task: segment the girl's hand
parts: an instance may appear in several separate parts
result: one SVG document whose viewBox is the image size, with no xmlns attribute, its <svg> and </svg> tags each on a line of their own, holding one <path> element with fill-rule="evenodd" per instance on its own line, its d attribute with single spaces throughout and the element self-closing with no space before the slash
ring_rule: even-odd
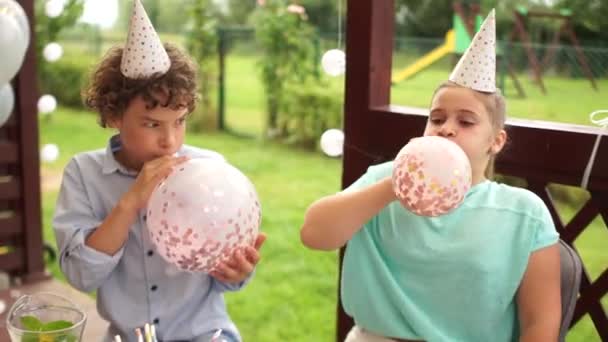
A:
<svg viewBox="0 0 608 342">
<path fill-rule="evenodd" d="M 137 210 L 144 208 L 147 204 L 152 192 L 161 181 L 170 174 L 174 167 L 188 160 L 190 158 L 186 156 L 177 157 L 171 156 L 165 156 L 146 162 L 143 166 L 138 175 L 134 183 L 129 190 L 123 197 L 122 201 L 130 208 Z"/>
<path fill-rule="evenodd" d="M 266 234 L 261 233 L 257 236 L 254 247 L 248 246 L 241 248 L 235 250 L 231 259 L 226 262 L 220 263 L 214 271 L 209 274 L 220 281 L 227 283 L 238 283 L 243 281 L 252 273 L 260 259 L 259 251 L 261 247 L 266 239 Z"/>
</svg>

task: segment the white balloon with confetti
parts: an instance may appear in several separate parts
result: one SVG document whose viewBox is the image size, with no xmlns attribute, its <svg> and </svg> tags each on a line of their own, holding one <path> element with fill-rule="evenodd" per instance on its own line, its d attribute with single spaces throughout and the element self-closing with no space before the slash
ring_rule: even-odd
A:
<svg viewBox="0 0 608 342">
<path fill-rule="evenodd" d="M 208 158 L 194 158 L 180 165 L 153 191 L 147 207 L 147 226 L 151 240 L 162 257 L 170 263 L 185 271 L 210 273 L 222 262 L 229 260 L 236 249 L 248 246 L 253 246 L 258 234 L 261 221 L 261 209 L 257 193 L 253 185 L 243 173 L 225 161 Z"/>
<path fill-rule="evenodd" d="M 405 208 L 418 215 L 435 217 L 448 213 L 460 205 L 471 186 L 472 174 L 470 163 L 464 151 L 455 143 L 447 139 L 436 136 L 427 136 L 413 139 L 401 149 L 394 162 L 392 178 L 393 188 L 398 199 Z"/>
</svg>

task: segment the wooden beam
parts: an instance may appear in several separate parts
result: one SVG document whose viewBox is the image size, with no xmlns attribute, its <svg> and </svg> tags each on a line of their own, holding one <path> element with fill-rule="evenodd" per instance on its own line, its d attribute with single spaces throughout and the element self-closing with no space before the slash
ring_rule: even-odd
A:
<svg viewBox="0 0 608 342">
<path fill-rule="evenodd" d="M 22 220 L 21 216 L 17 214 L 15 214 L 8 216 L 4 216 L 0 215 L 0 240 L 4 240 L 8 238 L 12 238 L 19 235 L 21 231 Z"/>
<path fill-rule="evenodd" d="M 21 270 L 24 266 L 25 256 L 23 252 L 22 248 L 16 248 L 15 250 L 9 253 L 5 254 L 0 254 L 0 269 L 6 272 L 11 273 Z"/>
<path fill-rule="evenodd" d="M 37 85 L 37 78 L 35 44 L 36 40 L 35 29 L 34 0 L 25 0 L 20 3 L 27 15 L 30 26 L 31 37 L 29 46 L 25 56 L 23 65 L 14 82 L 16 89 L 15 113 L 18 123 L 17 131 L 19 148 L 21 191 L 28 196 L 22 197 L 22 202 L 18 209 L 22 210 L 23 228 L 23 240 L 26 253 L 24 257 L 24 265 L 25 279 L 40 279 L 44 273 L 44 267 L 41 208 L 39 147 L 39 139 L 37 103 L 39 96 Z"/>
<path fill-rule="evenodd" d="M 21 185 L 18 179 L 11 177 L 6 181 L 0 181 L 0 200 L 12 200 L 17 199 L 21 197 Z"/>
<path fill-rule="evenodd" d="M 7 141 L 0 141 L 0 164 L 11 164 L 15 163 L 19 161 L 18 147 L 15 142 Z"/>
</svg>

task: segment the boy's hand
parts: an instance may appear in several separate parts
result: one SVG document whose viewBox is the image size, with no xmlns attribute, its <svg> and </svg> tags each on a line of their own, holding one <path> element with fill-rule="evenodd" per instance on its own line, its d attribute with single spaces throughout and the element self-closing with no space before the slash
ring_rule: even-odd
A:
<svg viewBox="0 0 608 342">
<path fill-rule="evenodd" d="M 255 241 L 254 247 L 249 246 L 242 248 L 236 249 L 233 254 L 231 260 L 219 264 L 215 271 L 214 271 L 209 274 L 218 280 L 227 283 L 238 283 L 244 281 L 253 271 L 260 258 L 259 251 L 261 247 L 266 239 L 266 234 L 260 232 Z"/>
<path fill-rule="evenodd" d="M 175 166 L 187 161 L 190 158 L 186 156 L 177 157 L 171 156 L 165 156 L 147 162 L 143 165 L 133 185 L 123 198 L 123 200 L 127 206 L 136 210 L 144 208 L 147 204 L 152 192 L 155 188 L 165 177 L 169 175 Z"/>
</svg>

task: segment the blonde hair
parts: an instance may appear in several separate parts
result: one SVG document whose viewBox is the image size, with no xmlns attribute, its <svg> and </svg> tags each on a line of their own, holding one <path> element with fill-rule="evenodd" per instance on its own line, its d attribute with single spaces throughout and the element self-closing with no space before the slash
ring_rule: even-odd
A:
<svg viewBox="0 0 608 342">
<path fill-rule="evenodd" d="M 505 99 L 500 90 L 497 87 L 496 92 L 491 93 L 472 90 L 476 98 L 481 102 L 482 102 L 488 113 L 491 122 L 495 132 L 497 132 L 504 129 L 506 120 L 506 104 Z M 491 155 L 484 173 L 488 179 L 493 178 L 494 174 L 495 155 Z M 457 87 L 466 88 L 451 81 L 445 81 L 436 88 L 433 94 L 431 101 L 435 98 L 436 94 L 443 88 Z"/>
</svg>

